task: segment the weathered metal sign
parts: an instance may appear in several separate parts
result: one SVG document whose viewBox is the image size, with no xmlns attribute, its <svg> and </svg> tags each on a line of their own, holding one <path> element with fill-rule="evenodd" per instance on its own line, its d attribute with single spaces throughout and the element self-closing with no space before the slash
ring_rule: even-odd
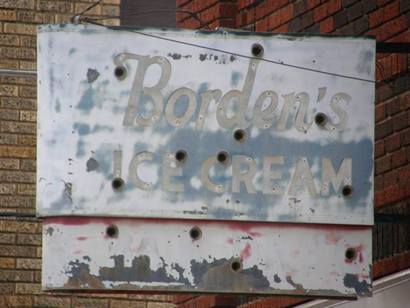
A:
<svg viewBox="0 0 410 308">
<path fill-rule="evenodd" d="M 244 292 L 339 296 L 363 295 L 370 293 L 371 227 L 373 220 L 374 72 L 375 42 L 369 38 L 310 37 L 218 31 L 212 32 L 172 30 L 102 28 L 93 26 L 49 25 L 40 27 L 38 38 L 39 94 L 37 211 L 40 216 L 64 216 L 45 220 L 43 285 L 48 289 L 85 288 L 220 292 Z M 310 259 L 317 262 L 313 269 L 305 267 Z M 256 230 L 256 238 L 242 228 Z M 79 218 L 66 216 L 111 217 L 107 218 Z M 61 258 L 49 257 L 58 250 Z M 313 250 L 324 254 L 309 256 Z"/>
</svg>

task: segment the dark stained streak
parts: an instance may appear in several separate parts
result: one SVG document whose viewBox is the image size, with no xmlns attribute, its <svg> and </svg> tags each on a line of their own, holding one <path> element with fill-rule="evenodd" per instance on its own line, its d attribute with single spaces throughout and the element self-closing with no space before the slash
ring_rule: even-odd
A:
<svg viewBox="0 0 410 308">
<path fill-rule="evenodd" d="M 97 160 L 93 158 L 89 158 L 86 164 L 87 170 L 87 172 L 93 171 L 98 169 L 99 168 L 99 164 Z"/>
<path fill-rule="evenodd" d="M 189 281 L 181 275 L 183 269 L 179 266 L 171 265 L 171 268 L 175 269 L 180 274 L 178 279 L 175 278 L 167 274 L 166 265 L 162 258 L 163 266 L 155 270 L 151 269 L 151 262 L 150 257 L 146 255 L 142 255 L 134 258 L 130 267 L 126 267 L 124 264 L 124 255 L 117 255 L 111 257 L 114 261 L 114 267 L 101 267 L 99 271 L 99 279 L 110 281 L 124 281 L 131 282 L 129 281 L 150 282 L 168 282 L 166 283 L 178 282 L 185 285 L 189 285 Z"/>
<path fill-rule="evenodd" d="M 302 292 L 306 292 L 304 288 L 301 284 L 296 283 L 293 281 L 291 276 L 286 276 L 286 281 L 291 285 L 297 290 Z"/>
<path fill-rule="evenodd" d="M 244 292 L 254 290 L 268 290 L 270 286 L 268 279 L 264 276 L 262 271 L 258 269 L 256 265 L 251 268 L 244 269 L 238 272 L 234 272 L 231 268 L 231 264 L 234 259 L 229 260 L 225 258 L 220 259 L 215 259 L 209 262 L 205 260 L 198 262 L 195 260 L 191 260 L 191 269 L 194 279 L 194 284 L 200 288 L 211 291 L 229 290 Z"/>
<path fill-rule="evenodd" d="M 87 72 L 87 79 L 89 83 L 91 83 L 95 81 L 99 76 L 100 75 L 98 71 L 94 69 L 89 68 Z"/>
<path fill-rule="evenodd" d="M 370 296 L 372 293 L 372 287 L 370 283 L 369 283 L 365 280 L 359 281 L 358 276 L 359 275 L 347 273 L 344 277 L 343 282 L 346 287 L 350 288 L 354 288 L 358 296 Z"/>
</svg>

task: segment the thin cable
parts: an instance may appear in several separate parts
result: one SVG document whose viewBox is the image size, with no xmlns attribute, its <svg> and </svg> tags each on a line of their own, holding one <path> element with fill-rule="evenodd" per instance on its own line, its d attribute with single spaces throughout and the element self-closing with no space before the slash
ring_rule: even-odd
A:
<svg viewBox="0 0 410 308">
<path fill-rule="evenodd" d="M 254 59 L 254 57 L 245 55 L 216 48 L 194 44 L 173 39 L 159 36 L 153 34 L 145 33 L 136 30 L 126 29 L 124 30 L 138 34 L 140 35 L 162 40 L 193 47 L 205 49 L 218 52 L 227 53 L 236 56 L 248 59 Z M 334 73 L 306 67 L 285 63 L 281 61 L 270 60 L 264 58 L 260 58 L 261 61 L 292 68 L 323 74 L 331 76 L 338 77 L 366 82 L 375 83 L 375 81 L 357 77 L 346 75 Z M 118 28 L 107 27 L 114 30 L 119 30 Z"/>
<path fill-rule="evenodd" d="M 80 19 L 81 16 L 92 9 L 93 8 L 102 2 L 104 0 L 98 0 L 98 1 L 92 4 L 88 7 L 84 9 L 84 10 L 77 14 L 73 15 L 71 19 L 73 23 L 78 23 Z"/>
</svg>

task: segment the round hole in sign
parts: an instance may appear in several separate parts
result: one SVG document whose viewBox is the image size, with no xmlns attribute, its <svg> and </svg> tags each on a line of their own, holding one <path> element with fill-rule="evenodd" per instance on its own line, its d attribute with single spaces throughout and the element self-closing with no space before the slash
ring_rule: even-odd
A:
<svg viewBox="0 0 410 308">
<path fill-rule="evenodd" d="M 242 129 L 238 129 L 236 130 L 235 130 L 233 135 L 235 140 L 239 142 L 244 142 L 246 138 L 246 131 Z"/>
<path fill-rule="evenodd" d="M 319 126 L 324 126 L 327 122 L 328 121 L 327 118 L 326 114 L 319 112 L 321 113 L 316 114 L 315 119 L 315 123 Z"/>
<path fill-rule="evenodd" d="M 121 191 L 123 188 L 125 184 L 122 178 L 114 178 L 112 181 L 112 188 L 116 191 Z"/>
<path fill-rule="evenodd" d="M 354 260 L 356 257 L 356 250 L 353 248 L 347 248 L 345 254 L 345 258 L 350 261 Z"/>
<path fill-rule="evenodd" d="M 111 225 L 106 228 L 106 235 L 111 238 L 115 238 L 118 237 L 118 233 L 119 233 L 118 229 L 116 225 Z"/>
<path fill-rule="evenodd" d="M 175 154 L 175 158 L 178 162 L 182 163 L 186 161 L 187 157 L 187 152 L 184 150 L 178 150 Z"/>
<path fill-rule="evenodd" d="M 202 232 L 200 228 L 196 226 L 195 225 L 192 229 L 191 227 L 190 233 L 189 231 L 190 236 L 192 239 L 193 240 L 197 240 L 201 238 L 202 234 Z"/>
<path fill-rule="evenodd" d="M 253 56 L 258 57 L 262 57 L 263 55 L 264 50 L 263 46 L 257 43 L 256 43 L 252 45 L 251 51 Z"/>
<path fill-rule="evenodd" d="M 120 80 L 124 79 L 126 77 L 127 73 L 127 69 L 123 66 L 117 66 L 114 71 L 114 75 Z"/>
<path fill-rule="evenodd" d="M 342 192 L 343 196 L 348 197 L 352 195 L 353 191 L 353 189 L 351 185 L 345 185 L 342 190 Z"/>
<path fill-rule="evenodd" d="M 218 162 L 220 162 L 222 164 L 227 164 L 229 161 L 229 153 L 225 151 L 220 151 L 219 153 L 218 151 L 217 158 Z"/>
<path fill-rule="evenodd" d="M 231 267 L 234 272 L 237 272 L 241 270 L 242 269 L 242 265 L 240 260 L 235 260 L 231 263 Z"/>
</svg>

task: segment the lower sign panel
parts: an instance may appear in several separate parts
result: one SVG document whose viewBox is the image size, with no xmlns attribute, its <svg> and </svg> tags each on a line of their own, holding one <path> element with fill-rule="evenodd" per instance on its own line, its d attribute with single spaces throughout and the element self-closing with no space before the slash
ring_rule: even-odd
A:
<svg viewBox="0 0 410 308">
<path fill-rule="evenodd" d="M 367 296 L 371 294 L 371 227 L 356 226 L 241 222 L 108 218 L 62 217 L 44 219 L 43 236 L 43 290 L 130 291 L 206 292 L 221 293 L 279 294 L 332 297 L 346 297 Z"/>
</svg>

